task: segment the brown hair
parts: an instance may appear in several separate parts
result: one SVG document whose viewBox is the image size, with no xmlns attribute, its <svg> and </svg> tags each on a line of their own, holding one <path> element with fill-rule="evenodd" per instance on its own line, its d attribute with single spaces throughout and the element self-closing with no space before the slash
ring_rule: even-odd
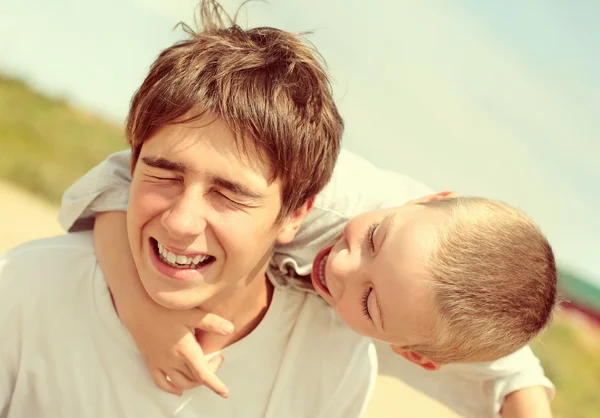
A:
<svg viewBox="0 0 600 418">
<path fill-rule="evenodd" d="M 189 38 L 164 50 L 153 64 L 148 75 L 132 100 L 126 127 L 127 137 L 132 149 L 132 170 L 134 169 L 143 143 L 161 127 L 169 124 L 190 122 L 210 112 L 223 120 L 235 135 L 238 148 L 258 150 L 259 157 L 271 165 L 273 179 L 282 180 L 282 207 L 280 219 L 320 192 L 330 179 L 339 152 L 343 128 L 343 122 L 332 97 L 331 87 L 321 56 L 298 35 L 268 27 L 242 30 L 216 1 L 205 0 L 200 2 L 200 21 L 202 30 L 197 32 L 181 23 Z"/>
<path fill-rule="evenodd" d="M 434 304 L 437 318 L 434 343 L 410 349 L 421 353 L 440 363 L 492 361 L 512 353 L 527 344 L 547 326 L 557 303 L 557 269 L 552 248 L 538 227 L 522 212 L 504 203 L 481 198 L 461 198 L 437 200 L 426 203 L 428 207 L 448 210 L 450 215 L 446 224 L 439 232 L 436 249 L 428 260 L 431 284 L 434 290 Z"/>
</svg>

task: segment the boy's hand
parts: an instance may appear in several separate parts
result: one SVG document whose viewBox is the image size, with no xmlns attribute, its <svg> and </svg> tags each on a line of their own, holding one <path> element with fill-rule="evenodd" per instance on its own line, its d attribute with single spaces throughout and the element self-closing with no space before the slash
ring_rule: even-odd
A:
<svg viewBox="0 0 600 418">
<path fill-rule="evenodd" d="M 131 333 L 150 371 L 155 384 L 164 391 L 181 396 L 183 391 L 203 384 L 219 395 L 225 397 L 229 395 L 228 389 L 215 374 L 223 359 L 220 355 L 207 360 L 195 337 L 195 329 L 226 335 L 233 331 L 233 324 L 215 315 L 196 309 L 185 311 L 175 311 L 167 309 L 145 299 L 143 309 L 138 302 L 134 308 L 131 304 L 120 313 L 123 321 Z"/>
</svg>

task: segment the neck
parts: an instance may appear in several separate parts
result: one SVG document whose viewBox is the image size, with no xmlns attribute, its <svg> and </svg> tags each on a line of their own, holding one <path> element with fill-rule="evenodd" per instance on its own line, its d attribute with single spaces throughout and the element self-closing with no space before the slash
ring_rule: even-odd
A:
<svg viewBox="0 0 600 418">
<path fill-rule="evenodd" d="M 264 267 L 253 279 L 244 280 L 232 291 L 204 303 L 199 308 L 205 311 L 223 317 L 234 324 L 234 332 L 228 336 L 224 336 L 199 330 L 196 331 L 196 337 L 206 355 L 207 354 L 217 351 L 240 340 L 248 335 L 257 327 L 264 317 L 270 305 L 274 290 L 273 286 L 266 276 Z"/>
</svg>

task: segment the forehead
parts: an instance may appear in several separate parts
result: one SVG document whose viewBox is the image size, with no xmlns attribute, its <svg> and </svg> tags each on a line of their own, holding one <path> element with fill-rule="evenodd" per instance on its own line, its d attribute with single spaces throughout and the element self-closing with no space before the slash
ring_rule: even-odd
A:
<svg viewBox="0 0 600 418">
<path fill-rule="evenodd" d="M 407 345 L 421 343 L 428 338 L 433 327 L 434 307 L 432 300 L 432 291 L 426 266 L 427 259 L 435 248 L 437 231 L 442 225 L 444 217 L 440 212 L 421 205 L 408 205 L 394 210 L 396 213 L 385 240 L 373 264 L 375 275 L 373 280 L 385 316 L 386 330 L 398 344 Z"/>
</svg>

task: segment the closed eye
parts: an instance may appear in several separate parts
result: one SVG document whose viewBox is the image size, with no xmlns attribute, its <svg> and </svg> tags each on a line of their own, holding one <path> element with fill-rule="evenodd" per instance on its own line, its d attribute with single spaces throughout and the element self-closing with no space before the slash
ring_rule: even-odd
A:
<svg viewBox="0 0 600 418">
<path fill-rule="evenodd" d="M 167 177 L 151 176 L 152 175 L 148 176 L 157 180 L 168 181 L 175 181 L 180 179 L 172 177 Z"/>
<path fill-rule="evenodd" d="M 178 175 L 172 175 L 175 174 L 171 171 L 162 169 L 158 169 L 144 165 L 142 171 L 142 172 L 146 178 L 155 180 L 163 182 L 172 181 L 181 181 L 182 177 Z"/>
<path fill-rule="evenodd" d="M 361 297 L 362 305 L 362 311 L 363 315 L 370 319 L 372 319 L 371 315 L 369 311 L 368 303 L 369 297 L 372 291 L 372 287 L 368 287 L 363 294 L 362 299 Z"/>
<path fill-rule="evenodd" d="M 249 207 L 249 206 L 245 204 L 231 198 L 225 194 L 217 190 L 214 190 L 214 194 L 215 192 L 218 196 L 223 198 L 228 202 L 237 206 Z"/>
<path fill-rule="evenodd" d="M 366 238 L 370 248 L 372 252 L 375 252 L 375 249 L 374 236 L 377 229 L 380 224 L 380 222 L 374 222 L 374 223 L 370 225 L 368 229 Z"/>
</svg>

